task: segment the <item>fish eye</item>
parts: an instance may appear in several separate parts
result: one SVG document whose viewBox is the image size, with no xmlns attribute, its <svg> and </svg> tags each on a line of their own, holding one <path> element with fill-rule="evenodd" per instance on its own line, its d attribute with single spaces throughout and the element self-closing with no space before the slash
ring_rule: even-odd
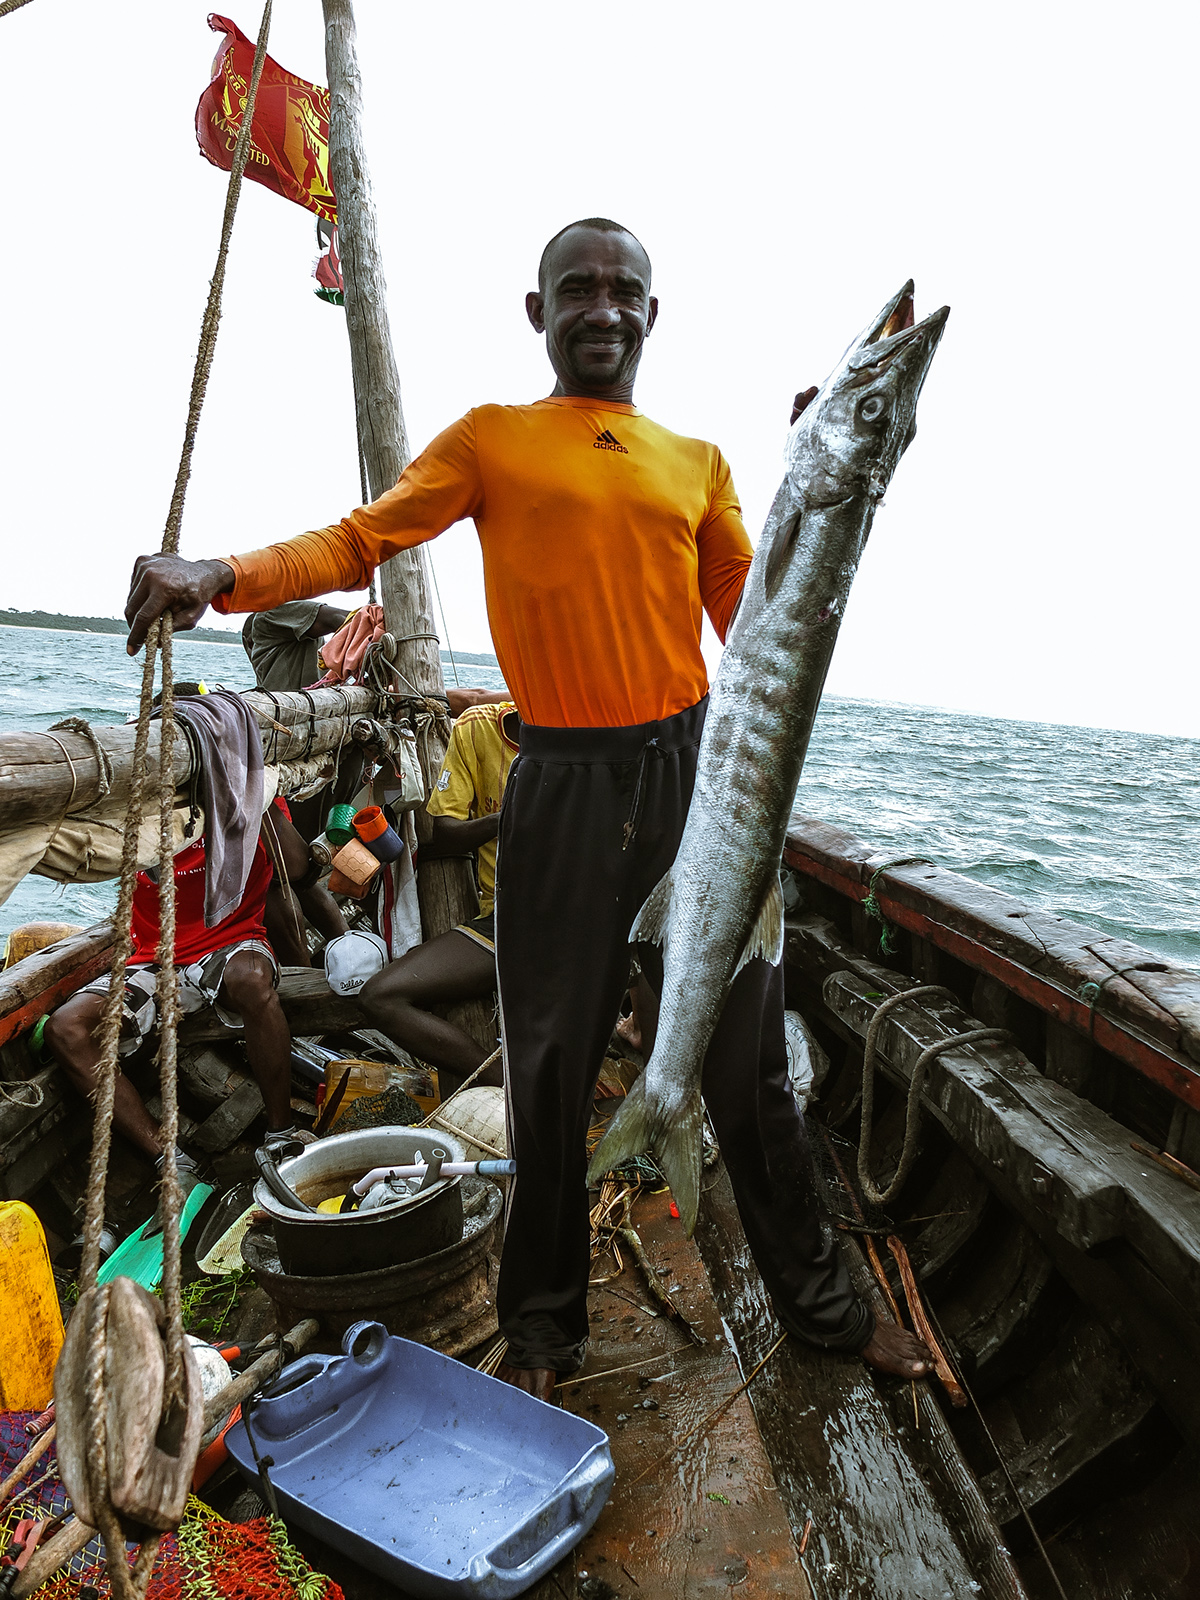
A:
<svg viewBox="0 0 1200 1600">
<path fill-rule="evenodd" d="M 859 406 L 859 417 L 866 422 L 878 421 L 886 409 L 886 402 L 883 396 L 879 394 L 874 394 L 866 397 Z"/>
</svg>

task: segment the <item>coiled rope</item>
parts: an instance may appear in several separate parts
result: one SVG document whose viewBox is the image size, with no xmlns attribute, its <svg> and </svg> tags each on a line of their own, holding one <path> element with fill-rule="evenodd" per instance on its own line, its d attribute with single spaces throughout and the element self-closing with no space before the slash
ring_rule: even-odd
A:
<svg viewBox="0 0 1200 1600">
<path fill-rule="evenodd" d="M 870 1022 L 864 1048 L 860 1135 L 858 1155 L 858 1176 L 864 1195 L 875 1205 L 884 1206 L 902 1189 L 915 1158 L 920 1115 L 920 1098 L 929 1066 L 940 1055 L 952 1049 L 988 1040 L 1008 1040 L 1012 1037 L 1006 1029 L 982 1028 L 955 1034 L 926 1048 L 918 1058 L 912 1070 L 907 1097 L 905 1130 L 901 1156 L 895 1175 L 886 1190 L 881 1191 L 875 1183 L 870 1170 L 870 1146 L 872 1129 L 875 1063 L 880 1033 L 884 1022 L 898 1008 L 921 997 L 939 996 L 957 1002 L 958 997 L 947 987 L 933 985 L 922 985 L 891 995 L 878 1006 Z"/>
<path fill-rule="evenodd" d="M 162 1296 L 166 1313 L 166 1356 L 162 1417 L 185 1408 L 187 1392 L 181 1298 L 180 1194 L 175 1157 L 178 1136 L 177 1059 L 178 986 L 175 963 L 174 802 L 173 618 L 169 611 L 151 626 L 147 637 L 115 922 L 118 934 L 106 1003 L 98 1032 L 100 1059 L 80 1277 L 81 1297 L 93 1289 L 88 1311 L 86 1459 L 93 1509 L 105 1540 L 107 1568 L 115 1600 L 142 1600 L 162 1533 L 146 1536 L 131 1571 L 127 1561 L 124 1531 L 109 1494 L 105 1371 L 109 1288 L 96 1289 L 100 1255 L 126 970 L 132 950 L 131 918 L 157 657 L 161 653 L 162 685 L 159 766 L 159 931 L 157 995 L 160 1024 L 160 1073 L 164 1156 L 159 1201 L 164 1253 Z M 215 350 L 230 239 L 250 145 L 254 106 L 266 52 L 273 0 L 265 0 L 251 75 L 228 183 L 219 248 L 199 340 L 181 454 L 161 546 L 162 553 L 175 555 L 197 432 Z"/>
</svg>

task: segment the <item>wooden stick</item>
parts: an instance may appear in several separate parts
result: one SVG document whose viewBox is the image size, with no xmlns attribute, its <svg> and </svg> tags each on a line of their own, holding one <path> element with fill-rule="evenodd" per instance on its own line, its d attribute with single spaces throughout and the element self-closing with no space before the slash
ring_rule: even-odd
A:
<svg viewBox="0 0 1200 1600">
<path fill-rule="evenodd" d="M 490 1144 L 477 1135 L 469 1133 L 446 1120 L 438 1114 L 434 1114 L 431 1119 L 429 1125 L 450 1133 L 454 1136 L 485 1151 L 490 1155 L 499 1159 L 507 1159 L 507 1152 Z"/>
<path fill-rule="evenodd" d="M 897 1302 L 895 1298 L 878 1252 L 874 1239 L 869 1233 L 864 1236 L 867 1254 L 874 1274 L 892 1312 L 896 1324 L 903 1327 L 903 1319 Z"/>
<path fill-rule="evenodd" d="M 25 1567 L 16 1578 L 11 1593 L 14 1600 L 25 1600 L 59 1569 L 96 1537 L 97 1530 L 73 1516 L 60 1530 L 44 1543 L 37 1546 Z"/>
<path fill-rule="evenodd" d="M 576 1378 L 564 1380 L 554 1386 L 563 1390 L 568 1387 L 577 1386 L 660 1362 L 680 1354 L 682 1350 L 668 1350 L 658 1355 L 610 1369 Z"/>
<path fill-rule="evenodd" d="M 1130 1145 L 1135 1151 L 1146 1156 L 1194 1189 L 1200 1191 L 1200 1175 L 1173 1156 L 1166 1152 L 1159 1153 L 1140 1141 L 1134 1140 Z"/>
<path fill-rule="evenodd" d="M 254 1362 L 227 1387 L 209 1399 L 205 1404 L 203 1432 L 207 1432 L 224 1418 L 281 1368 L 287 1358 L 283 1348 L 269 1350 Z M 283 1336 L 283 1344 L 289 1346 L 297 1353 L 313 1339 L 319 1330 L 319 1323 L 310 1317 L 300 1322 Z"/>
<path fill-rule="evenodd" d="M 954 1407 L 964 1407 L 969 1403 L 967 1395 L 954 1373 L 936 1337 L 923 1305 L 913 1269 L 903 1242 L 896 1235 L 888 1235 L 887 1245 L 897 1264 L 915 1331 L 931 1352 L 935 1371 Z"/>
<path fill-rule="evenodd" d="M 6 1504 L 14 1488 L 20 1484 L 32 1469 L 38 1459 L 54 1441 L 56 1436 L 56 1423 L 52 1423 L 48 1429 L 37 1439 L 9 1476 L 0 1485 L 0 1506 Z"/>
<path fill-rule="evenodd" d="M 455 1092 L 457 1094 L 470 1087 L 483 1071 L 501 1059 L 502 1053 L 502 1046 L 495 1050 L 469 1075 Z M 419 1123 L 415 1125 L 417 1128 L 430 1126 L 439 1115 L 442 1109 L 440 1105 Z"/>
</svg>

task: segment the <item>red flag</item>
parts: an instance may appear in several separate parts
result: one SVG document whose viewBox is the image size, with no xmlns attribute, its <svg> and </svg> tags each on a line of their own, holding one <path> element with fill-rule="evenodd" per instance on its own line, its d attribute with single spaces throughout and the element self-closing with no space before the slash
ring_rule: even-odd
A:
<svg viewBox="0 0 1200 1600">
<path fill-rule="evenodd" d="M 330 100 L 328 90 L 287 73 L 269 55 L 265 58 L 255 104 L 251 146 L 245 174 L 331 223 L 337 223 L 336 204 L 328 173 Z M 254 58 L 254 45 L 231 20 L 211 13 L 208 26 L 226 36 L 213 62 L 212 80 L 196 106 L 196 135 L 202 154 L 219 168 L 229 171 L 242 120 Z"/>
</svg>

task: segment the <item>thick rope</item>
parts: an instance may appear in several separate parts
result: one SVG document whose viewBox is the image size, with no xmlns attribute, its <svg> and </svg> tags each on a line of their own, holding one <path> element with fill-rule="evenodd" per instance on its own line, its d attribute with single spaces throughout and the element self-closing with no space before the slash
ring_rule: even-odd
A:
<svg viewBox="0 0 1200 1600">
<path fill-rule="evenodd" d="M 370 504 L 370 498 L 366 462 L 361 433 L 357 433 L 358 460 L 360 480 L 361 503 L 364 507 Z M 373 604 L 378 603 L 376 570 L 372 569 L 368 591 L 369 603 Z"/>
<path fill-rule="evenodd" d="M 58 731 L 74 731 L 89 741 L 96 758 L 98 770 L 98 786 L 96 798 L 91 804 L 97 804 L 110 794 L 114 775 L 113 765 L 96 732 L 83 717 L 71 716 L 54 723 L 48 731 L 50 737 Z M 75 794 L 76 787 L 74 767 L 63 743 L 56 739 L 71 767 L 73 781 L 72 802 Z"/>
<path fill-rule="evenodd" d="M 0 17 L 3 17 L 29 3 L 29 0 L 0 0 Z"/>
<path fill-rule="evenodd" d="M 178 982 L 175 964 L 174 781 L 173 619 L 169 612 L 151 626 L 147 639 L 116 915 L 118 935 L 108 994 L 98 1033 L 100 1061 L 80 1279 L 81 1294 L 96 1286 L 119 1055 L 125 975 L 132 948 L 131 910 L 138 868 L 137 857 L 157 655 L 163 655 L 159 761 L 159 933 L 157 998 L 159 1010 L 163 1158 L 160 1193 L 164 1256 L 162 1296 L 166 1313 L 166 1360 L 162 1417 L 186 1403 L 186 1377 L 181 1298 L 180 1192 L 175 1157 L 178 1136 L 177 1057 Z M 230 238 L 251 140 L 254 105 L 266 52 L 273 0 L 265 0 L 252 71 L 230 175 L 216 265 L 201 329 L 182 449 L 161 547 L 163 553 L 176 554 L 195 441 L 213 359 Z M 119 1600 L 138 1600 L 147 1586 L 160 1536 L 149 1536 L 143 1543 L 131 1574 L 126 1557 L 124 1536 L 109 1497 L 107 1466 L 107 1405 L 104 1382 L 108 1294 L 95 1294 L 88 1328 L 88 1470 L 94 1511 L 105 1540 L 108 1573 Z"/>
<path fill-rule="evenodd" d="M 1011 1036 L 1007 1030 L 992 1028 L 970 1030 L 941 1040 L 924 1050 L 913 1067 L 908 1090 L 904 1139 L 897 1171 L 886 1190 L 882 1191 L 876 1186 L 870 1171 L 870 1147 L 872 1131 L 875 1063 L 879 1037 L 883 1024 L 892 1011 L 922 996 L 937 996 L 957 1002 L 957 995 L 943 986 L 923 985 L 891 995 L 878 1006 L 869 1025 L 864 1049 L 860 1135 L 858 1155 L 858 1177 L 864 1194 L 877 1206 L 884 1206 L 901 1190 L 915 1159 L 920 1119 L 920 1098 L 929 1065 L 940 1055 L 952 1049 L 986 1040 L 1009 1040 Z"/>
</svg>

